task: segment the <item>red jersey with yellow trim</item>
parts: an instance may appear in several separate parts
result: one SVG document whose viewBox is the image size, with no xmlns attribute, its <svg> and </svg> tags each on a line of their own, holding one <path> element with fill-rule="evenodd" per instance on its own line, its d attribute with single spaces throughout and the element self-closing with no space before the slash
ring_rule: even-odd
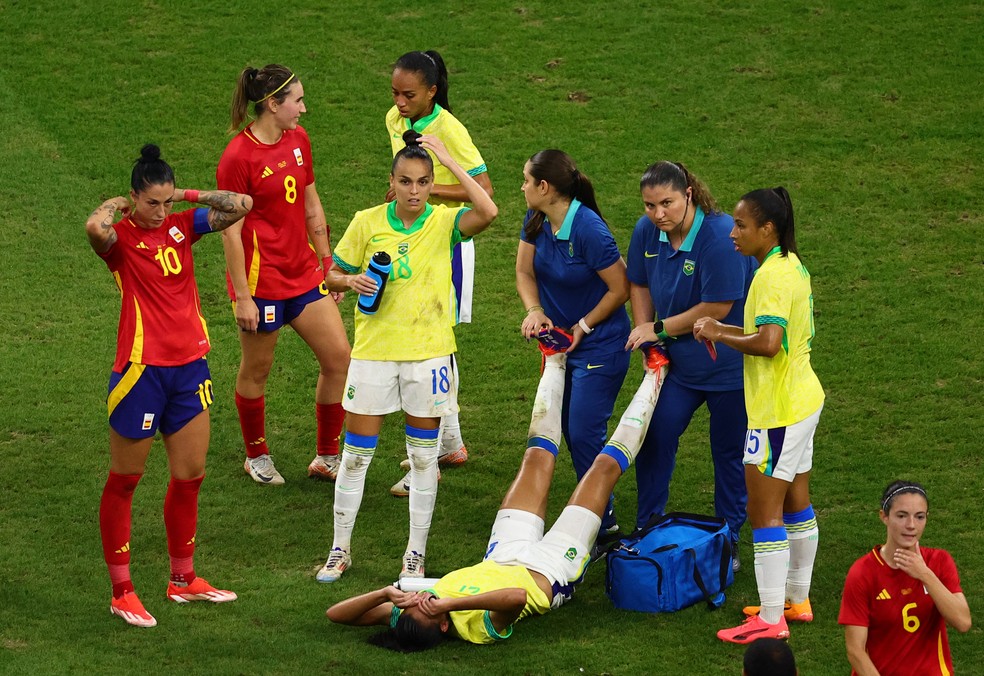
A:
<svg viewBox="0 0 984 676">
<path fill-rule="evenodd" d="M 323 272 L 318 269 L 320 264 L 308 238 L 305 215 L 305 188 L 315 181 L 310 142 L 305 130 L 299 126 L 292 130 L 285 130 L 279 140 L 270 146 L 259 141 L 248 126 L 231 140 L 220 159 L 216 173 L 218 189 L 252 195 L 254 207 L 245 217 L 242 235 L 247 278 L 251 295 L 270 300 L 278 300 L 295 297 L 309 291 L 324 280 Z M 236 299 L 230 279 L 228 287 L 231 299 Z"/>
<path fill-rule="evenodd" d="M 871 660 L 883 676 L 895 674 L 950 675 L 953 669 L 945 621 L 923 584 L 901 570 L 892 568 L 882 559 L 879 546 L 852 564 L 846 579 L 838 621 L 842 625 L 868 627 L 866 649 Z M 946 550 L 919 547 L 926 564 L 951 593 L 962 593 L 956 564 Z"/>
<path fill-rule="evenodd" d="M 122 371 L 128 362 L 157 366 L 176 366 L 188 364 L 205 355 L 211 349 L 206 324 L 201 311 L 191 247 L 202 236 L 194 230 L 195 208 L 177 214 L 171 213 L 160 227 L 152 229 L 141 228 L 127 216 L 113 226 L 119 238 L 107 252 L 100 254 L 113 274 L 122 295 L 122 300 L 114 371 Z"/>
</svg>

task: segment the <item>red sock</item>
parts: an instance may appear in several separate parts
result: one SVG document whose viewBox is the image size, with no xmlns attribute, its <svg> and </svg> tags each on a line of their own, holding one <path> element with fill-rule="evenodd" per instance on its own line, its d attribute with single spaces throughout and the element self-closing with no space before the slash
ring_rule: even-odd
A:
<svg viewBox="0 0 984 676">
<path fill-rule="evenodd" d="M 236 392 L 235 401 L 239 416 L 241 428 L 248 457 L 255 458 L 270 453 L 265 438 L 265 400 L 264 396 L 254 399 L 247 399 Z"/>
<path fill-rule="evenodd" d="M 134 588 L 129 573 L 132 498 L 136 487 L 142 475 L 121 475 L 110 471 L 101 497 L 99 513 L 100 528 L 104 557 L 109 569 L 113 596 L 117 599 L 126 592 L 132 592 Z"/>
<path fill-rule="evenodd" d="M 198 512 L 198 495 L 204 475 L 195 479 L 181 481 L 171 477 L 164 503 L 164 517 L 170 560 L 172 582 L 188 584 L 195 579 L 193 561 Z"/>
<path fill-rule="evenodd" d="M 345 416 L 345 412 L 340 402 L 332 404 L 316 404 L 317 429 L 317 455 L 332 456 L 339 454 L 339 439 Z"/>
</svg>

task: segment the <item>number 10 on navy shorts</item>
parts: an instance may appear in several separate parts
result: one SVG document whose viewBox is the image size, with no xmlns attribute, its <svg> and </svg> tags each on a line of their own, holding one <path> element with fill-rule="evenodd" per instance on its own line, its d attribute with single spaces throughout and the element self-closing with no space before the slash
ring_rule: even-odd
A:
<svg viewBox="0 0 984 676">
<path fill-rule="evenodd" d="M 176 432 L 211 405 L 213 400 L 212 381 L 205 357 L 185 365 L 177 366 L 155 366 L 130 363 L 120 372 L 113 371 L 110 377 L 107 402 L 110 427 L 123 437 L 134 439 L 153 437 L 159 428 L 164 435 Z"/>
</svg>

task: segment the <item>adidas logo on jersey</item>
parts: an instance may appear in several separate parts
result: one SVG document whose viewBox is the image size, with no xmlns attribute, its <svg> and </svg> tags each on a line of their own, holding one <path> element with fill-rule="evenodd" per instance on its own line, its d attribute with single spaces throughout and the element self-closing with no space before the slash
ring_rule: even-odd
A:
<svg viewBox="0 0 984 676">
<path fill-rule="evenodd" d="M 268 166 L 265 166 L 263 171 L 261 174 L 261 178 L 265 178 L 273 174 L 273 170 Z"/>
<path fill-rule="evenodd" d="M 879 594 L 876 596 L 877 600 L 890 600 L 891 596 L 886 589 L 883 588 Z"/>
</svg>

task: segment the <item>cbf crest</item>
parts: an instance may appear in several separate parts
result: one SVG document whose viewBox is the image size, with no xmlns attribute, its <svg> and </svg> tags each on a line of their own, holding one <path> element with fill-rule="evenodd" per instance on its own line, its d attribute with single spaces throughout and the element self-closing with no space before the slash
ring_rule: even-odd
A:
<svg viewBox="0 0 984 676">
<path fill-rule="evenodd" d="M 347 390 L 347 396 L 349 400 L 353 399 L 355 395 L 355 386 L 351 385 L 350 385 Z"/>
<path fill-rule="evenodd" d="M 398 244 L 398 255 L 403 256 L 408 253 L 409 246 L 408 242 L 405 241 Z"/>
<path fill-rule="evenodd" d="M 686 259 L 684 262 L 682 270 L 686 276 L 692 276 L 695 270 L 696 263 L 694 260 Z"/>
</svg>

